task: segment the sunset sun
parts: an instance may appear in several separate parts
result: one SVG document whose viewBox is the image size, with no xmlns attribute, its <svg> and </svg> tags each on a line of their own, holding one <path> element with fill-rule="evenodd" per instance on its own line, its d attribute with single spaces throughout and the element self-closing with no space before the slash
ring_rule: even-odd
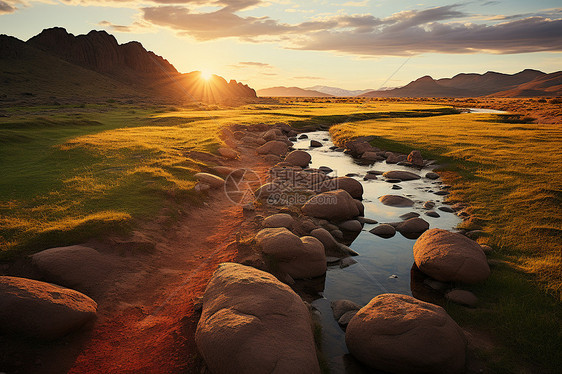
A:
<svg viewBox="0 0 562 374">
<path fill-rule="evenodd" d="M 205 80 L 207 80 L 211 79 L 212 75 L 212 73 L 210 71 L 203 69 L 201 71 L 201 78 Z"/>
</svg>

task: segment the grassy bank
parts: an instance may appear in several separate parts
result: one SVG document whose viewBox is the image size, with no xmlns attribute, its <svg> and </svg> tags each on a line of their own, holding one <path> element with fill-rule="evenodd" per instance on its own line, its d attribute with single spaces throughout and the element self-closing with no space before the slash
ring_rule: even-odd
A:
<svg viewBox="0 0 562 374">
<path fill-rule="evenodd" d="M 193 174 L 206 168 L 209 162 L 192 155 L 196 152 L 214 153 L 221 143 L 220 130 L 230 125 L 285 122 L 298 127 L 393 116 L 427 116 L 444 114 L 437 108 L 429 105 L 395 104 L 360 105 L 355 103 L 326 104 L 314 103 L 284 103 L 264 105 L 250 105 L 236 108 L 195 105 L 189 108 L 125 105 L 113 101 L 104 105 L 96 105 L 13 107 L 4 109 L 4 117 L 0 118 L 0 163 L 3 173 L 0 184 L 0 259 L 56 246 L 71 244 L 104 234 L 107 230 L 129 230 L 137 219 L 150 219 L 164 207 L 169 205 L 175 213 L 184 206 L 186 201 L 196 202 L 197 196 L 191 191 L 194 184 Z"/>
<path fill-rule="evenodd" d="M 494 336 L 501 337 L 508 350 L 489 357 L 489 361 L 506 371 L 522 358 L 555 371 L 560 368 L 560 292 L 562 288 L 562 151 L 562 131 L 559 126 L 518 123 L 511 118 L 486 114 L 459 114 L 419 119 L 381 119 L 335 125 L 330 130 L 335 141 L 342 142 L 357 136 L 375 135 L 374 146 L 405 153 L 414 148 L 421 149 L 424 158 L 437 158 L 443 166 L 442 175 L 452 186 L 450 199 L 468 203 L 474 218 L 464 223 L 467 228 L 483 228 L 485 233 L 478 241 L 492 245 L 495 251 L 492 257 L 495 261 L 491 278 L 483 284 L 472 288 L 481 299 L 480 308 L 471 310 L 450 305 L 448 309 L 455 319 L 465 325 L 488 331 Z"/>
</svg>

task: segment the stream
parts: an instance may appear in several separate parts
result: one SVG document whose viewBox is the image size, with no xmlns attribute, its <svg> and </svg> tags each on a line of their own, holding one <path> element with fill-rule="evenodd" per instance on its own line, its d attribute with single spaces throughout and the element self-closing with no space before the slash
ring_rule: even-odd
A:
<svg viewBox="0 0 562 374">
<path fill-rule="evenodd" d="M 375 296 L 385 293 L 396 293 L 412 295 L 411 284 L 411 270 L 414 262 L 412 249 L 416 239 L 407 239 L 398 232 L 393 238 L 385 239 L 368 232 L 378 224 L 365 224 L 362 231 L 349 246 L 360 255 L 352 258 L 356 263 L 342 269 L 340 265 L 328 266 L 323 293 L 311 304 L 319 311 L 322 327 L 322 349 L 327 360 L 331 373 L 353 373 L 374 372 L 365 370 L 349 356 L 345 341 L 345 333 L 333 316 L 329 302 L 341 299 L 347 299 L 364 306 Z M 377 170 L 383 172 L 393 170 L 403 170 L 417 173 L 423 177 L 433 166 L 420 170 L 409 167 L 379 162 L 369 165 L 360 164 L 349 155 L 330 149 L 333 144 L 327 131 L 305 133 L 309 139 L 300 139 L 294 144 L 294 148 L 307 151 L 312 157 L 310 168 L 328 166 L 334 170 L 329 176 L 344 176 L 351 173 L 357 174 L 354 178 L 360 181 L 364 187 L 363 202 L 365 209 L 364 216 L 382 223 L 402 221 L 401 215 L 411 212 L 416 212 L 434 228 L 453 230 L 462 220 L 453 213 L 443 212 L 437 209 L 443 205 L 443 196 L 438 196 L 434 192 L 439 191 L 442 182 L 425 178 L 397 183 L 402 189 L 396 190 L 392 189 L 393 184 L 386 182 L 381 175 L 375 180 L 364 181 L 363 178 L 369 170 Z M 403 195 L 415 201 L 415 206 L 406 208 L 390 207 L 379 202 L 379 197 L 387 194 Z M 435 210 L 441 216 L 437 218 L 427 217 L 422 204 L 430 199 L 436 203 Z M 310 147 L 310 140 L 316 140 L 322 143 L 322 147 L 314 148 Z"/>
</svg>

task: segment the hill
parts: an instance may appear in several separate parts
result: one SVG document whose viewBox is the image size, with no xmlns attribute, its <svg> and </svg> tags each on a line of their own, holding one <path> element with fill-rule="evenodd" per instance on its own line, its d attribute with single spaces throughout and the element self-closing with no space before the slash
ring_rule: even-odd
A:
<svg viewBox="0 0 562 374">
<path fill-rule="evenodd" d="M 422 77 L 401 88 L 373 91 L 360 95 L 364 97 L 479 97 L 483 96 L 500 97 L 556 96 L 561 94 L 560 72 L 547 74 L 536 70 L 527 69 L 513 75 L 494 72 L 488 72 L 484 74 L 459 74 L 453 77 L 436 80 L 429 76 Z"/>
<path fill-rule="evenodd" d="M 282 86 L 278 87 L 275 87 L 263 89 L 257 91 L 257 95 L 261 97 L 333 97 L 333 95 L 313 90 L 309 90 L 296 87 L 287 87 Z"/>
<path fill-rule="evenodd" d="M 69 63 L 33 47 L 20 40 L 10 36 L 0 35 L 0 84 L 1 88 L 0 101 L 7 104 L 25 101 L 38 101 L 51 104 L 65 102 L 69 100 L 79 98 L 90 101 L 104 101 L 110 98 L 117 99 L 128 99 L 148 96 L 124 83 L 117 81 L 97 72 Z"/>
<path fill-rule="evenodd" d="M 174 66 L 165 59 L 147 50 L 139 42 L 118 43 L 115 37 L 104 31 L 92 31 L 85 35 L 74 36 L 62 28 L 57 27 L 44 30 L 26 42 L 5 35 L 1 36 L 0 47 L 0 66 L 4 67 L 1 76 L 8 75 L 2 81 L 3 92 L 12 92 L 21 90 L 21 83 L 27 81 L 30 91 L 26 93 L 33 97 L 52 96 L 59 97 L 61 93 L 67 98 L 97 97 L 98 93 L 111 97 L 120 96 L 125 92 L 132 96 L 175 101 L 187 101 L 200 100 L 214 102 L 232 99 L 249 99 L 257 97 L 255 91 L 248 86 L 232 80 L 228 82 L 223 78 L 215 75 L 208 79 L 203 79 L 200 72 L 183 74 L 177 71 Z M 75 90 L 78 85 L 83 90 Z"/>
</svg>

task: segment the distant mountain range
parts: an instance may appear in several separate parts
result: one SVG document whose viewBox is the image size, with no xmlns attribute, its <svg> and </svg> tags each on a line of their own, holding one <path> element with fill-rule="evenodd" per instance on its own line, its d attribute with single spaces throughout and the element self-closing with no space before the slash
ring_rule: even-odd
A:
<svg viewBox="0 0 562 374">
<path fill-rule="evenodd" d="M 331 97 L 335 95 L 328 94 L 314 90 L 300 88 L 298 87 L 290 87 L 280 86 L 278 87 L 274 87 L 263 89 L 257 90 L 257 95 L 261 97 Z"/>
<path fill-rule="evenodd" d="M 459 74 L 451 78 L 446 78 L 435 80 L 429 76 L 422 77 L 403 87 L 384 91 L 380 90 L 365 93 L 359 96 L 368 97 L 479 97 L 483 96 L 500 97 L 523 97 L 546 96 L 562 96 L 562 71 L 547 74 L 537 70 L 527 69 L 512 75 L 493 72 L 488 72 L 484 74 Z"/>
<path fill-rule="evenodd" d="M 319 85 L 315 86 L 306 88 L 307 90 L 311 90 L 330 95 L 338 97 L 351 97 L 361 95 L 368 92 L 373 91 L 372 89 L 358 90 L 348 90 L 340 88 L 327 86 L 322 86 Z"/>
<path fill-rule="evenodd" d="M 195 72 L 184 74 L 178 72 L 173 65 L 163 58 L 147 50 L 138 42 L 119 44 L 113 36 L 104 31 L 92 31 L 85 35 L 74 36 L 62 28 L 57 27 L 44 30 L 26 42 L 7 35 L 0 35 L 0 100 L 5 101 L 16 100 L 21 97 L 50 98 L 68 100 L 75 98 L 114 97 L 141 97 L 156 99 L 170 99 L 176 101 L 186 101 L 199 100 L 213 102 L 229 99 L 256 98 L 256 92 L 246 85 L 232 80 L 228 82 L 223 78 L 215 75 L 207 80 L 203 79 L 200 72 Z"/>
<path fill-rule="evenodd" d="M 297 87 L 276 87 L 258 90 L 258 96 L 327 97 L 347 97 L 351 96 L 374 97 L 480 97 L 484 96 L 497 97 L 525 97 L 548 96 L 562 96 L 562 71 L 547 74 L 537 70 L 527 69 L 513 75 L 494 72 L 488 72 L 484 74 L 459 74 L 451 78 L 445 78 L 436 80 L 429 76 L 424 76 L 400 88 L 387 88 L 376 90 L 347 90 L 335 87 L 322 86 L 318 85 L 304 89 Z"/>
</svg>

